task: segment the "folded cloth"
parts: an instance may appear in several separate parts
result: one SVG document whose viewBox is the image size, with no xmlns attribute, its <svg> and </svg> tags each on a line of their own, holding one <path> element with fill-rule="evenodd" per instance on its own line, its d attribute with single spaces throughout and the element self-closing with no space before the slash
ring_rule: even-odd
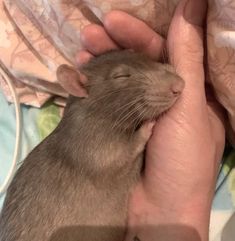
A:
<svg viewBox="0 0 235 241">
<path fill-rule="evenodd" d="M 106 1 L 96 0 L 0 0 L 0 67 L 13 79 L 22 103 L 39 107 L 43 105 L 48 99 L 55 95 L 66 98 L 67 94 L 59 85 L 56 78 L 55 71 L 59 65 L 64 63 L 76 65 L 76 53 L 81 49 L 80 38 L 80 30 L 86 25 L 91 22 L 102 23 L 102 19 L 103 15 L 112 10 L 116 9 L 125 11 L 144 21 L 156 31 L 164 36 L 167 35 L 168 28 L 176 6 L 180 0 L 125 0 L 121 1 L 111 0 Z M 214 87 L 217 97 L 220 102 L 228 111 L 233 130 L 235 130 L 235 93 L 234 74 L 235 56 L 234 52 L 235 44 L 235 19 L 234 15 L 235 1 L 208 0 L 209 5 L 208 12 L 208 56 L 209 76 L 208 81 L 210 81 Z M 7 86 L 3 78 L 0 78 L 0 86 L 9 100 L 11 100 Z M 64 101 L 60 98 L 59 103 L 63 105 Z"/>
<path fill-rule="evenodd" d="M 0 34 L 1 38 L 0 45 L 0 67 L 13 79 L 19 95 L 21 103 L 39 107 L 43 105 L 52 95 L 66 97 L 66 93 L 58 84 L 55 74 L 56 68 L 61 64 L 68 63 L 76 66 L 76 53 L 81 49 L 80 40 L 80 30 L 86 25 L 91 22 L 101 22 L 103 15 L 113 9 L 123 10 L 143 20 L 162 35 L 166 35 L 175 6 L 179 0 L 173 0 L 169 1 L 161 0 L 156 1 L 152 0 L 137 0 L 115 1 L 116 0 L 104 1 L 98 0 L 94 1 L 86 0 L 82 1 L 74 0 L 0 0 L 0 22 L 1 30 Z M 11 100 L 4 78 L 0 78 L 0 86 L 9 100 Z"/>
<path fill-rule="evenodd" d="M 87 23 L 86 19 L 82 19 L 82 15 L 79 10 L 73 6 L 59 1 L 41 1 L 5 0 L 7 1 L 0 0 L 0 22 L 1 30 L 0 34 L 1 38 L 0 45 L 0 66 L 14 81 L 21 103 L 32 105 L 38 107 L 42 106 L 52 95 L 66 97 L 66 93 L 59 85 L 55 75 L 55 71 L 58 66 L 65 63 L 75 64 L 75 56 L 80 47 L 79 38 L 79 29 Z M 10 101 L 10 98 L 5 81 L 1 77 L 0 86 Z M 76 22 L 75 27 L 68 22 Z M 57 10 L 58 3 L 60 4 Z"/>
<path fill-rule="evenodd" d="M 217 97 L 221 104 L 225 107 L 228 112 L 230 120 L 233 130 L 235 130 L 235 70 L 234 72 L 235 64 L 235 1 L 209 0 L 208 25 L 208 59 L 210 74 L 209 79 L 214 87 Z M 235 136 L 233 135 L 232 139 L 235 139 Z"/>
</svg>

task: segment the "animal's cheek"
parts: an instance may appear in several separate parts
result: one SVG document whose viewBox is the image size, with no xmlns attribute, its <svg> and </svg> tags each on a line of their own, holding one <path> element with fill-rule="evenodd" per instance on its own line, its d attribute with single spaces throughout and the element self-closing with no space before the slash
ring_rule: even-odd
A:
<svg viewBox="0 0 235 241">
<path fill-rule="evenodd" d="M 129 79 L 123 78 L 118 78 L 120 79 L 116 79 L 112 80 L 111 84 L 112 88 L 113 89 L 117 91 L 119 90 L 120 92 L 123 88 L 123 90 L 127 88 L 129 89 L 131 88 L 130 83 L 128 80 Z M 107 87 L 108 89 L 108 86 Z"/>
</svg>

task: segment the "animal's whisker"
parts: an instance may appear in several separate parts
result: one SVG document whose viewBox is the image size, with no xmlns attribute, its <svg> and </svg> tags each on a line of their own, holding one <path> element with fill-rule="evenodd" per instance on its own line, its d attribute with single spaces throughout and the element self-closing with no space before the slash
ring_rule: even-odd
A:
<svg viewBox="0 0 235 241">
<path fill-rule="evenodd" d="M 118 123 L 122 123 L 122 121 L 125 122 L 127 118 L 128 119 L 133 113 L 138 113 L 139 109 L 141 109 L 144 105 L 144 103 L 140 103 L 137 107 L 136 105 L 135 108 L 127 113 L 127 114 L 120 119 L 116 119 L 120 122 Z"/>
<path fill-rule="evenodd" d="M 122 116 L 127 110 L 128 112 L 130 108 L 134 108 L 134 107 L 138 101 L 142 100 L 143 98 L 143 96 L 139 96 L 139 97 L 125 104 L 120 106 L 119 108 L 115 109 L 114 108 L 112 112 L 111 113 L 112 108 L 108 108 L 105 110 L 103 110 L 102 114 L 106 116 L 106 118 L 110 118 L 110 117 L 115 115 L 116 113 L 120 112 L 119 116 L 115 118 L 118 119 L 119 119 L 121 115 Z M 93 111 L 90 111 L 89 115 L 90 117 L 93 113 L 98 111 L 98 109 L 94 109 Z"/>
<path fill-rule="evenodd" d="M 122 119 L 117 120 L 118 124 L 118 126 L 120 126 L 132 116 L 135 114 L 138 114 L 139 109 L 144 108 L 142 107 L 146 104 L 144 103 L 140 103 L 137 108 L 134 109 L 121 118 Z"/>
<path fill-rule="evenodd" d="M 118 126 L 120 121 L 122 121 L 122 119 L 123 119 L 129 114 L 132 112 L 136 111 L 135 110 L 134 106 L 137 104 L 136 101 L 134 101 L 127 107 L 129 108 L 124 108 L 123 110 L 116 119 L 116 120 L 113 125 L 113 129 L 114 128 Z M 131 112 L 130 110 L 128 110 L 132 107 L 133 107 Z M 126 114 L 124 113 L 127 112 Z"/>
<path fill-rule="evenodd" d="M 86 116 L 88 117 L 92 116 L 94 112 L 97 112 L 97 110 L 100 106 L 100 105 L 99 101 L 100 102 L 110 95 L 114 94 L 110 92 L 110 93 L 105 96 L 100 97 L 97 101 L 97 99 L 95 99 L 88 104 L 89 114 Z M 137 97 L 139 98 L 137 98 L 131 102 L 127 103 L 126 105 L 128 106 L 129 105 L 133 102 L 139 101 L 142 97 L 143 99 L 143 95 L 139 96 Z M 111 115 L 117 110 L 113 110 L 115 111 L 111 113 L 108 113 L 108 115 Z M 122 105 L 120 108 L 124 108 Z M 110 104 L 109 102 L 108 104 Z M 92 110 L 91 108 L 92 106 Z"/>
<path fill-rule="evenodd" d="M 131 134 L 131 136 L 133 136 L 136 129 L 143 121 L 144 119 L 145 116 L 146 118 L 145 113 L 147 113 L 143 110 L 142 110 L 139 115 L 139 118 L 136 118 L 133 122 L 133 126 Z"/>
<path fill-rule="evenodd" d="M 143 88 L 139 87 L 127 87 L 119 89 L 111 91 L 110 91 L 104 95 L 102 96 L 98 96 L 100 97 L 96 98 L 89 103 L 89 105 L 92 105 L 97 102 L 108 97 L 108 96 L 112 96 L 113 94 L 125 91 L 134 90 L 143 90 Z"/>
<path fill-rule="evenodd" d="M 126 108 L 127 109 L 128 109 L 133 106 L 133 104 L 135 105 L 136 104 L 140 101 L 144 99 L 144 97 L 142 94 L 141 96 L 137 96 L 139 97 L 135 99 L 130 102 L 126 103 L 126 104 L 121 106 L 113 112 L 111 113 L 113 114 L 120 111 L 122 111 L 122 108 L 124 112 Z M 124 114 L 121 112 L 120 115 Z"/>
</svg>

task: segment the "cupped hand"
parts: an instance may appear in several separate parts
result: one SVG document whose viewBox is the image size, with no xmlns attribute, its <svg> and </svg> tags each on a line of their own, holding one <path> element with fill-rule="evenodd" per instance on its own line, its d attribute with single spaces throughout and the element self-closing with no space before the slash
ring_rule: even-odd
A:
<svg viewBox="0 0 235 241">
<path fill-rule="evenodd" d="M 186 85 L 181 97 L 169 112 L 164 115 L 157 123 L 147 147 L 145 170 L 142 179 L 133 193 L 130 201 L 129 218 L 129 227 L 154 226 L 168 224 L 177 224 L 189 226 L 195 230 L 202 241 L 208 240 L 208 230 L 210 211 L 218 169 L 224 147 L 225 137 L 222 111 L 214 100 L 207 101 L 205 90 L 205 73 L 203 63 L 204 58 L 203 39 L 203 25 L 205 17 L 206 8 L 204 0 L 192 1 L 182 0 L 177 8 L 170 27 L 167 41 L 161 37 L 142 22 L 122 12 L 114 11 L 108 14 L 104 19 L 104 26 L 90 25 L 83 30 L 82 39 L 84 50 L 78 56 L 78 62 L 80 66 L 94 56 L 99 55 L 111 49 L 125 48 L 143 52 L 156 60 L 161 58 L 164 48 L 168 49 L 170 63 L 175 67 L 177 72 L 185 81 Z M 133 228 L 126 239 L 132 240 L 136 234 L 140 240 L 162 240 L 169 240 L 154 233 L 146 235 L 146 230 L 142 228 Z M 173 240 L 179 240 L 175 236 Z"/>
</svg>

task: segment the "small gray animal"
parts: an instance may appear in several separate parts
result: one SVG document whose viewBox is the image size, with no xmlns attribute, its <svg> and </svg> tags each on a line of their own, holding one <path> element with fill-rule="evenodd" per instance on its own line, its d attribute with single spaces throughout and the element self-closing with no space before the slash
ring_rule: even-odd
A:
<svg viewBox="0 0 235 241">
<path fill-rule="evenodd" d="M 127 212 L 128 199 L 130 192 L 139 179 L 143 162 L 143 153 L 147 142 L 152 132 L 152 125 L 150 121 L 155 119 L 170 108 L 176 101 L 184 87 L 184 81 L 178 76 L 170 65 L 154 62 L 144 55 L 126 51 L 114 51 L 95 58 L 80 70 L 88 78 L 85 82 L 80 81 L 78 72 L 69 66 L 63 65 L 57 71 L 58 79 L 75 79 L 80 83 L 81 91 L 81 97 L 70 96 L 62 120 L 56 129 L 40 144 L 31 152 L 17 172 L 8 190 L 0 219 L 0 241 L 123 241 L 126 232 Z"/>
</svg>

